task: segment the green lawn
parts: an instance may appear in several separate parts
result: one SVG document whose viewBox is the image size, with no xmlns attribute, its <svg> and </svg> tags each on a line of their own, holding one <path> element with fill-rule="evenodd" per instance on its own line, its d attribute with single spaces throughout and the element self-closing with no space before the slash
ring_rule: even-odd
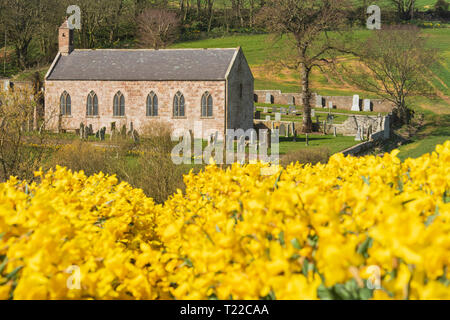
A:
<svg viewBox="0 0 450 320">
<path fill-rule="evenodd" d="M 285 154 L 290 151 L 294 151 L 302 149 L 307 149 L 321 147 L 325 147 L 329 149 L 331 154 L 339 152 L 359 143 L 359 141 L 355 141 L 355 137 L 347 136 L 338 135 L 336 138 L 332 135 L 326 135 L 312 134 L 308 136 L 308 146 L 306 146 L 306 135 L 299 135 L 296 140 L 296 142 L 292 142 L 293 138 L 291 137 L 288 138 L 280 137 L 280 142 L 279 151 L 280 155 Z"/>
<path fill-rule="evenodd" d="M 269 35 L 261 34 L 263 35 L 236 35 L 211 39 L 192 41 L 174 44 L 172 48 L 231 48 L 240 46 L 243 50 L 246 56 L 247 60 L 255 75 L 255 90 L 279 89 L 285 92 L 300 92 L 300 82 L 297 73 L 290 73 L 288 77 L 284 73 L 275 72 L 265 66 L 273 60 L 270 54 L 272 50 L 286 44 L 283 40 L 273 45 Z M 442 61 L 432 69 L 437 77 L 431 80 L 436 88 L 448 95 L 448 89 L 450 81 L 450 45 L 449 28 L 442 28 L 440 29 L 423 29 L 423 34 L 429 38 L 428 42 L 429 46 L 438 49 L 442 57 Z M 312 74 L 311 85 L 312 90 L 322 95 L 348 95 L 359 94 L 362 96 L 373 99 L 378 97 L 370 93 L 365 93 L 358 90 L 346 88 L 342 84 L 341 80 L 328 73 L 326 77 L 318 71 Z M 364 29 L 360 29 L 353 32 L 353 37 L 357 39 L 365 39 L 372 31 Z"/>
<path fill-rule="evenodd" d="M 399 148 L 400 152 L 398 156 L 402 160 L 409 158 L 416 158 L 426 153 L 429 153 L 435 150 L 436 145 L 441 144 L 450 139 L 450 114 L 442 115 L 437 115 L 428 113 L 430 114 L 426 114 L 426 122 L 424 126 L 412 140 L 411 142 Z"/>
</svg>

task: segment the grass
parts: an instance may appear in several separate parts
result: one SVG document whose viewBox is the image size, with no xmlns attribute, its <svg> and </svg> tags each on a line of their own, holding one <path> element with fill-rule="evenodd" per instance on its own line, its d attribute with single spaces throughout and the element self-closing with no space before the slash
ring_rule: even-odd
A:
<svg viewBox="0 0 450 320">
<path fill-rule="evenodd" d="M 310 134 L 308 137 L 308 146 L 306 146 L 306 135 L 299 135 L 296 140 L 296 142 L 292 142 L 292 137 L 288 138 L 280 137 L 280 144 L 279 149 L 280 155 L 285 154 L 290 151 L 294 151 L 304 149 L 308 149 L 320 147 L 324 147 L 328 148 L 331 154 L 337 153 L 357 144 L 361 142 L 355 141 L 355 137 L 338 135 L 336 138 L 332 135 L 328 135 Z"/>
<path fill-rule="evenodd" d="M 407 158 L 416 158 L 426 153 L 433 152 L 437 144 L 443 144 L 445 141 L 450 140 L 450 114 L 438 115 L 428 113 L 426 116 L 426 120 L 425 124 L 417 134 L 412 138 L 410 143 L 404 145 L 399 148 L 400 152 L 398 156 L 401 160 L 405 160 Z"/>
</svg>

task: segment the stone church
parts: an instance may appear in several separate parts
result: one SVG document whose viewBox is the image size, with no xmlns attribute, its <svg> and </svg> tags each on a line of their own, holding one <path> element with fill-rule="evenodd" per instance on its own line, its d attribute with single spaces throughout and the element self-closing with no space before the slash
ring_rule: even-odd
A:
<svg viewBox="0 0 450 320">
<path fill-rule="evenodd" d="M 173 129 L 180 128 L 193 131 L 195 122 L 202 121 L 203 135 L 206 139 L 205 131 L 217 131 L 221 136 L 228 129 L 253 129 L 254 89 L 254 78 L 241 48 L 199 49 L 129 50 L 107 49 L 92 50 L 74 49 L 73 42 L 73 30 L 69 30 L 67 21 L 59 28 L 59 52 L 45 77 L 45 115 L 48 129 L 55 131 L 76 131 L 82 122 L 85 126 L 92 125 L 95 132 L 105 126 L 108 132 L 114 127 L 119 129 L 124 125 L 129 129 L 131 124 L 136 131 L 157 121 L 170 124 Z"/>
</svg>

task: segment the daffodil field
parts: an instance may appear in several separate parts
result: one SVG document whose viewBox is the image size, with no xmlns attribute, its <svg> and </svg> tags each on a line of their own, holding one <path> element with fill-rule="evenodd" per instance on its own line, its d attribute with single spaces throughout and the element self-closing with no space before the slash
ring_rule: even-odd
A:
<svg viewBox="0 0 450 320">
<path fill-rule="evenodd" d="M 234 165 L 226 170 L 210 164 L 202 173 L 185 175 L 186 191 L 176 193 L 162 205 L 157 205 L 140 190 L 103 174 L 86 177 L 83 172 L 73 173 L 59 166 L 55 171 L 35 173 L 41 181 L 30 185 L 13 178 L 0 185 L 0 299 L 15 299 L 449 299 L 450 293 L 450 140 L 430 154 L 401 162 L 394 151 L 381 157 L 369 156 L 358 158 L 335 154 L 327 164 L 307 165 L 293 164 L 271 176 L 260 175 L 263 164 Z"/>
</svg>

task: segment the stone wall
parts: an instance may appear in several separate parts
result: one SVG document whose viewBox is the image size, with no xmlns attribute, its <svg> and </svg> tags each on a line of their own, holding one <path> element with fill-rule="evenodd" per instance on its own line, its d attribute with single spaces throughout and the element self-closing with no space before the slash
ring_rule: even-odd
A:
<svg viewBox="0 0 450 320">
<path fill-rule="evenodd" d="M 21 88 L 32 89 L 33 85 L 34 84 L 30 81 L 16 81 L 9 79 L 0 79 L 0 92 L 5 91 L 5 89 L 10 90 L 16 88 L 20 89 Z"/>
<path fill-rule="evenodd" d="M 47 129 L 58 131 L 59 121 L 60 96 L 65 90 L 71 95 L 71 115 L 61 117 L 61 129 L 72 131 L 78 129 L 81 122 L 88 127 L 91 123 L 95 132 L 102 127 L 106 127 L 109 133 L 111 126 L 114 121 L 118 130 L 125 124 L 129 130 L 131 121 L 135 129 L 139 131 L 143 126 L 157 122 L 163 122 L 171 125 L 174 130 L 179 128 L 194 131 L 194 124 L 195 120 L 202 121 L 203 134 L 206 130 L 224 132 L 225 118 L 225 81 L 46 81 L 45 86 L 46 93 L 45 98 L 45 115 L 48 122 Z M 213 118 L 201 118 L 201 96 L 207 91 L 213 96 Z M 177 90 L 184 94 L 185 102 L 185 117 L 179 118 L 173 118 L 173 100 Z M 113 117 L 113 102 L 114 96 L 119 90 L 125 96 L 125 117 Z M 99 116 L 86 116 L 86 110 L 87 96 L 92 90 L 98 95 Z M 146 102 L 147 96 L 152 90 L 158 97 L 158 117 L 146 117 Z"/>
<path fill-rule="evenodd" d="M 271 96 L 271 100 L 273 104 L 296 105 L 302 105 L 302 94 L 298 93 L 283 93 L 279 90 L 255 90 L 254 97 L 255 102 L 263 103 L 267 103 L 266 98 L 267 93 Z M 322 107 L 328 107 L 329 102 L 332 102 L 334 108 L 346 110 L 351 110 L 353 100 L 353 96 L 322 96 Z M 377 112 L 391 112 L 393 108 L 393 104 L 388 101 L 380 99 L 371 99 L 372 111 Z M 316 94 L 314 93 L 311 100 L 312 106 L 316 108 Z M 362 111 L 362 102 L 365 97 L 360 97 L 360 105 Z"/>
<path fill-rule="evenodd" d="M 244 55 L 243 55 L 242 50 L 239 50 L 234 63 L 230 71 L 228 78 L 227 96 L 228 102 L 227 129 L 242 129 L 245 131 L 253 127 L 254 107 L 253 95 L 254 89 L 254 81 L 253 76 Z M 242 87 L 242 93 L 241 90 L 241 85 Z"/>
</svg>

